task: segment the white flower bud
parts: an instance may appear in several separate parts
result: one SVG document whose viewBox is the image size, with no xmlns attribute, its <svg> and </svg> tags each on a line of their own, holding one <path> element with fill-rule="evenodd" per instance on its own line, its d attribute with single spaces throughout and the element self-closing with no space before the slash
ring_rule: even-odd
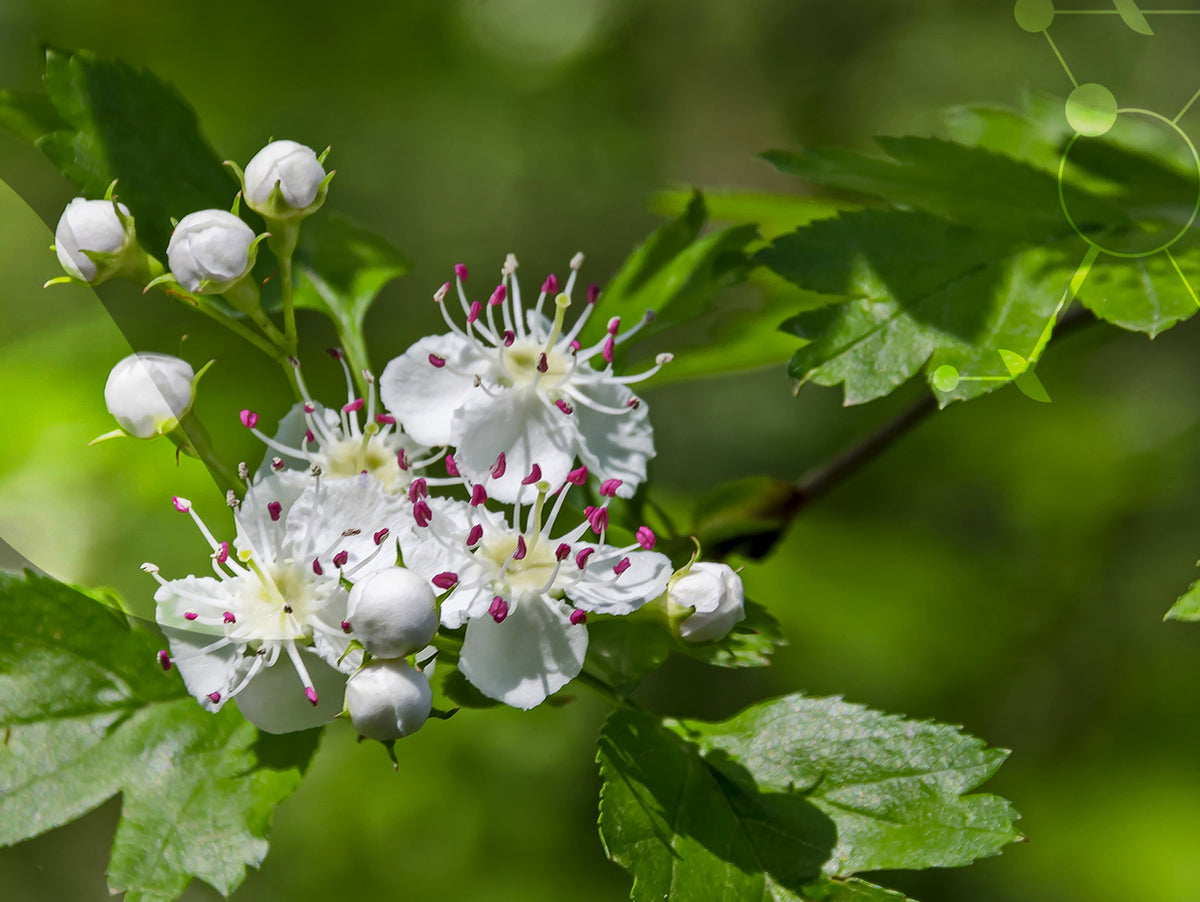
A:
<svg viewBox="0 0 1200 902">
<path fill-rule="evenodd" d="M 136 438 L 149 438 L 171 431 L 192 406 L 194 371 L 187 362 L 177 357 L 155 353 L 138 353 L 122 359 L 110 372 L 104 391 L 106 406 L 124 431 Z"/>
<path fill-rule="evenodd" d="M 255 241 L 254 232 L 238 217 L 227 211 L 212 209 L 187 214 L 179 223 L 172 234 L 167 251 L 169 266 L 176 280 L 190 292 L 200 291 L 202 283 L 209 283 L 204 289 L 205 293 L 221 293 L 246 275 L 253 266 L 254 256 L 251 252 Z"/>
<path fill-rule="evenodd" d="M 439 620 L 435 597 L 429 583 L 411 571 L 397 566 L 375 573 L 356 583 L 350 594 L 347 612 L 353 635 L 371 655 L 381 658 L 402 658 L 428 645 L 438 628 Z"/>
<path fill-rule="evenodd" d="M 686 642 L 699 643 L 719 640 L 725 637 L 737 623 L 745 618 L 743 585 L 739 575 L 727 565 L 700 561 L 692 565 L 688 572 L 674 581 L 668 589 L 668 597 L 671 607 L 691 608 L 695 611 L 678 625 L 680 637 Z"/>
<path fill-rule="evenodd" d="M 256 154 L 246 167 L 244 174 L 244 197 L 251 208 L 270 218 L 275 218 L 287 211 L 275 210 L 270 202 L 273 190 L 277 184 L 284 203 L 294 212 L 304 211 L 316 201 L 326 174 L 314 151 L 309 147 L 290 140 L 281 140 L 270 143 Z"/>
<path fill-rule="evenodd" d="M 90 283 L 105 280 L 121 265 L 115 260 L 137 244 L 132 232 L 118 215 L 111 200 L 89 200 L 75 197 L 64 210 L 55 230 L 55 251 L 60 263 L 69 275 Z M 87 256 L 86 252 L 113 256 L 115 265 L 104 266 Z M 123 216 L 129 216 L 128 208 L 121 204 L 120 211 Z"/>
<path fill-rule="evenodd" d="M 359 734 L 368 738 L 386 742 L 402 738 L 420 729 L 430 715 L 432 704 L 432 691 L 427 677 L 401 660 L 376 660 L 356 672 L 346 684 L 345 702 L 353 726 Z"/>
</svg>

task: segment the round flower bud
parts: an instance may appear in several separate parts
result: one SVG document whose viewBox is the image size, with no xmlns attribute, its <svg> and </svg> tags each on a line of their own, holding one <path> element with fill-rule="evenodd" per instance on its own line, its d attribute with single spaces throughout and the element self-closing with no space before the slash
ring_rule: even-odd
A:
<svg viewBox="0 0 1200 902">
<path fill-rule="evenodd" d="M 277 184 L 283 201 L 293 214 L 303 211 L 315 203 L 326 173 L 312 148 L 289 140 L 281 140 L 270 143 L 256 154 L 244 170 L 244 197 L 251 208 L 270 218 L 275 218 L 290 211 L 277 209 L 269 202 Z"/>
<path fill-rule="evenodd" d="M 347 612 L 353 635 L 371 655 L 381 658 L 402 658 L 427 646 L 438 628 L 439 618 L 434 594 L 428 582 L 405 568 L 395 567 L 374 573 L 355 584 L 350 594 Z"/>
<path fill-rule="evenodd" d="M 420 729 L 430 715 L 432 704 L 432 691 L 427 677 L 401 660 L 376 660 L 357 671 L 347 682 L 345 694 L 345 703 L 353 726 L 359 734 L 368 738 L 386 742 L 402 738 Z"/>
<path fill-rule="evenodd" d="M 686 642 L 697 643 L 721 640 L 728 634 L 736 624 L 745 618 L 743 585 L 739 575 L 727 565 L 700 561 L 692 565 L 688 572 L 674 581 L 667 590 L 671 607 L 692 608 L 694 612 L 679 624 L 679 636 Z"/>
<path fill-rule="evenodd" d="M 75 198 L 64 209 L 55 231 L 55 251 L 60 263 L 69 275 L 90 283 L 102 281 L 114 274 L 120 266 L 119 258 L 136 245 L 131 220 L 127 220 L 129 227 L 121 220 L 111 200 L 90 200 Z M 89 257 L 86 252 L 101 255 L 113 255 L 113 265 L 103 265 Z M 129 216 L 129 209 L 120 203 L 121 216 Z"/>
<path fill-rule="evenodd" d="M 110 372 L 104 391 L 106 406 L 125 432 L 136 438 L 150 438 L 171 431 L 192 406 L 194 371 L 187 362 L 177 357 L 156 353 L 137 353 L 123 359 Z"/>
<path fill-rule="evenodd" d="M 253 266 L 254 258 L 252 251 L 255 239 L 254 232 L 238 217 L 227 211 L 212 209 L 187 214 L 179 223 L 172 234 L 167 251 L 169 266 L 176 280 L 189 291 L 197 293 L 205 282 L 204 293 L 221 293 L 245 276 Z"/>
</svg>

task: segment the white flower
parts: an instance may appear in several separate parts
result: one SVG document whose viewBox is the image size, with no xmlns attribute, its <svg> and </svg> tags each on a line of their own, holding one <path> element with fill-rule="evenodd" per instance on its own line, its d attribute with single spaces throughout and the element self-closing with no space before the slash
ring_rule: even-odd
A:
<svg viewBox="0 0 1200 902">
<path fill-rule="evenodd" d="M 130 219 L 128 228 L 116 211 L 118 206 L 121 216 L 130 217 L 128 208 L 111 200 L 90 200 L 75 198 L 64 209 L 55 231 L 55 251 L 60 263 L 69 275 L 87 282 L 102 281 L 112 275 L 117 266 L 101 267 L 87 253 L 118 257 L 137 245 Z"/>
<path fill-rule="evenodd" d="M 192 406 L 195 374 L 191 366 L 180 358 L 164 354 L 144 352 L 128 356 L 115 365 L 108 376 L 104 392 L 106 406 L 125 432 L 136 438 L 150 438 L 172 431 Z"/>
<path fill-rule="evenodd" d="M 312 398 L 300 372 L 299 364 L 293 359 L 297 383 L 303 399 L 281 420 L 275 436 L 270 438 L 258 429 L 259 415 L 250 409 L 241 411 L 241 422 L 258 438 L 279 455 L 265 460 L 259 474 L 265 475 L 288 466 L 319 469 L 327 479 L 340 479 L 370 473 L 390 494 L 409 490 L 422 469 L 441 459 L 445 451 L 433 453 L 406 436 L 393 416 L 377 411 L 374 376 L 364 372 L 368 383 L 368 399 L 356 396 L 352 378 L 342 352 L 334 350 L 333 354 L 342 364 L 346 376 L 347 402 L 338 410 L 325 407 Z M 461 480 L 422 479 L 420 485 L 460 484 Z"/>
<path fill-rule="evenodd" d="M 514 501 L 522 478 L 538 463 L 550 484 L 560 485 L 578 458 L 603 479 L 621 479 L 623 495 L 630 495 L 645 478 L 647 462 L 655 453 L 646 406 L 627 387 L 654 374 L 671 356 L 662 354 L 651 370 L 634 376 L 615 376 L 612 366 L 615 347 L 638 331 L 650 315 L 621 335 L 619 317 L 610 321 L 604 340 L 583 349 L 577 339 L 597 300 L 595 285 L 589 289 L 587 306 L 571 328 L 564 332 L 566 311 L 583 255 L 571 260 L 571 275 L 562 294 L 553 275 L 546 279 L 533 310 L 523 309 L 514 256 L 510 255 L 502 271 L 502 280 L 486 303 L 468 303 L 463 284 L 467 276 L 466 266 L 455 267 L 458 296 L 466 318 L 465 332 L 452 321 L 445 305 L 449 282 L 434 294 L 451 333 L 422 339 L 387 365 L 380 381 L 381 398 L 416 440 L 430 446 L 454 444 L 463 474 L 479 482 L 504 454 L 508 472 L 496 475 L 489 491 L 500 501 Z M 555 314 L 552 322 L 541 313 L 547 297 L 554 297 Z M 599 358 L 602 370 L 591 364 Z"/>
<path fill-rule="evenodd" d="M 254 232 L 238 217 L 226 210 L 210 209 L 187 214 L 178 224 L 172 234 L 167 251 L 169 266 L 174 277 L 187 291 L 220 294 L 248 273 L 253 266 L 255 237 Z"/>
<path fill-rule="evenodd" d="M 352 672 L 361 661 L 361 653 L 346 654 L 350 641 L 346 619 L 348 592 L 341 581 L 361 578 L 395 563 L 389 535 L 400 531 L 407 520 L 399 500 L 382 492 L 377 482 L 369 477 L 331 482 L 295 473 L 273 475 L 251 488 L 236 514 L 237 535 L 232 552 L 229 543 L 217 540 L 186 499 L 174 499 L 176 509 L 191 515 L 211 549 L 213 576 L 165 580 L 153 565 L 143 565 L 158 582 L 156 617 L 171 646 L 159 656 L 164 667 L 177 665 L 189 691 L 209 710 L 219 710 L 229 699 L 249 693 L 243 713 L 263 729 L 276 733 L 309 728 L 327 720 L 341 709 L 340 688 L 344 681 L 324 672 L 331 668 Z M 320 674 L 338 697 L 320 700 Z M 288 680 L 275 671 L 275 665 L 286 659 Z"/>
<path fill-rule="evenodd" d="M 350 634 L 361 643 L 368 653 L 379 658 L 403 658 L 427 646 L 437 631 L 439 620 L 435 596 L 428 582 L 413 572 L 399 567 L 392 567 L 374 573 L 356 583 L 350 593 L 347 618 L 351 625 Z"/>
<path fill-rule="evenodd" d="M 705 562 L 691 564 L 687 572 L 672 581 L 668 591 L 669 606 L 690 609 L 695 611 L 679 624 L 679 634 L 684 641 L 695 643 L 714 641 L 724 638 L 736 624 L 745 618 L 744 603 L 744 590 L 741 578 L 733 569 L 724 564 Z"/>
<path fill-rule="evenodd" d="M 250 207 L 266 216 L 275 216 L 280 211 L 272 209 L 269 202 L 274 189 L 278 184 L 284 203 L 294 211 L 302 211 L 313 205 L 326 177 L 326 173 L 313 149 L 290 140 L 279 140 L 269 144 L 259 151 L 247 165 L 244 174 L 244 196 Z"/>
<path fill-rule="evenodd" d="M 353 726 L 361 736 L 385 742 L 403 738 L 421 728 L 431 712 L 432 694 L 428 678 L 401 660 L 376 660 L 356 672 L 346 685 L 345 703 Z"/>
<path fill-rule="evenodd" d="M 588 509 L 586 521 L 556 539 L 550 536 L 567 494 L 565 484 L 547 518 L 543 516 L 549 485 L 538 483 L 537 496 L 522 530 L 519 499 L 511 522 L 483 506 L 482 485 L 475 486 L 472 504 L 441 499 L 419 499 L 414 508 L 414 525 L 399 536 L 406 566 L 442 589 L 453 589 L 442 605 L 442 624 L 451 629 L 467 625 L 459 666 L 465 677 L 486 695 L 516 708 L 531 709 L 579 674 L 587 650 L 586 612 L 626 615 L 663 593 L 671 574 L 670 560 L 652 550 L 655 536 L 648 528 L 639 529 L 638 542 L 622 549 L 603 544 L 608 522 L 607 504 L 618 488 L 614 480 L 603 485 L 604 505 Z M 581 484 L 586 478 L 585 467 L 570 474 L 570 484 Z M 599 534 L 596 542 L 582 541 L 589 529 Z"/>
</svg>

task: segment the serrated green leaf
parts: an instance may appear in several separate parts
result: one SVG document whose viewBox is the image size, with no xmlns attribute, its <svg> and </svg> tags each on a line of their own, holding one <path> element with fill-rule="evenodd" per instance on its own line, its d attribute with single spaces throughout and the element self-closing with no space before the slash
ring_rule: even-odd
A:
<svg viewBox="0 0 1200 902">
<path fill-rule="evenodd" d="M 719 290 L 743 278 L 750 267 L 744 249 L 758 237 L 755 225 L 738 226 L 701 235 L 707 216 L 703 198 L 696 192 L 682 215 L 661 227 L 633 252 L 603 291 L 600 302 L 604 316 L 592 319 L 586 333 L 594 337 L 602 335 L 605 321 L 619 315 L 627 326 L 637 322 L 649 311 L 654 311 L 654 320 L 642 328 L 639 340 L 700 316 L 708 310 L 713 295 Z"/>
<path fill-rule="evenodd" d="M 599 829 L 607 854 L 635 877 L 631 897 L 634 902 L 669 899 L 673 902 L 707 902 L 712 899 L 769 901 L 777 898 L 771 891 L 771 880 L 798 890 L 816 879 L 835 842 L 834 823 L 807 800 L 795 793 L 758 791 L 745 781 L 737 783 L 703 759 L 698 748 L 647 712 L 619 709 L 610 716 L 601 733 L 598 755 L 602 780 Z"/>
<path fill-rule="evenodd" d="M 1021 838 L 1014 825 L 1018 816 L 1008 802 L 991 794 L 966 795 L 993 775 L 1008 755 L 948 725 L 906 720 L 835 699 L 811 699 L 797 694 L 751 707 L 730 720 L 719 724 L 683 723 L 679 730 L 697 745 L 706 761 L 736 782 L 752 779 L 761 792 L 798 793 L 834 820 L 838 838 L 824 873 L 843 878 L 862 871 L 957 866 L 999 853 L 1003 846 Z"/>
<path fill-rule="evenodd" d="M 153 661 L 159 644 L 150 634 L 132 629 L 123 615 L 72 588 L 44 578 L 0 575 L 0 725 L 7 741 L 0 748 L 0 845 L 10 845 L 71 821 L 120 792 L 124 799 L 109 869 L 110 886 L 131 902 L 170 902 L 197 876 L 227 895 L 243 881 L 246 866 L 259 866 L 268 849 L 266 839 L 273 808 L 296 788 L 315 751 L 319 731 L 276 737 L 262 735 L 231 706 L 215 716 L 206 712 L 186 693 L 176 673 L 164 674 Z"/>
<path fill-rule="evenodd" d="M 924 367 L 929 379 L 940 366 L 952 366 L 965 377 L 952 391 L 938 393 L 941 403 L 976 397 L 1010 380 L 997 349 L 1004 348 L 1032 357 L 1078 263 L 1061 245 L 1024 246 L 1006 236 L 957 225 L 921 212 L 863 211 L 820 222 L 780 239 L 757 256 L 761 262 L 805 288 L 856 299 L 799 314 L 782 327 L 806 342 L 793 357 L 788 371 L 795 379 L 826 385 L 844 384 L 846 404 L 857 404 L 887 395 Z"/>
<path fill-rule="evenodd" d="M 798 195 L 775 195 L 762 193 L 727 191 L 716 191 L 709 189 L 702 195 L 709 216 L 713 221 L 746 224 L 757 224 L 763 236 L 769 238 L 813 221 L 834 216 L 841 212 L 857 209 L 857 205 L 839 200 Z M 663 191 L 652 197 L 651 206 L 657 212 L 666 216 L 677 217 L 683 215 L 694 197 L 694 192 L 676 191 Z"/>
<path fill-rule="evenodd" d="M 804 289 L 853 299 L 790 319 L 785 328 L 807 342 L 793 358 L 789 373 L 798 380 L 845 386 L 846 403 L 859 403 L 887 394 L 921 369 L 951 368 L 959 378 L 952 390 L 937 392 L 941 403 L 978 396 L 1014 379 L 996 353 L 1009 350 L 1035 363 L 1044 346 L 1040 339 L 1053 314 L 1074 296 L 1111 324 L 1154 335 L 1200 310 L 1194 287 L 1200 279 L 1200 248 L 1189 227 L 1197 190 L 1196 176 L 1155 143 L 1140 149 L 1137 128 L 1112 139 L 1078 139 L 1068 147 L 1057 145 L 1055 128 L 1008 113 L 970 109 L 950 116 L 951 128 L 970 144 L 922 138 L 878 139 L 886 159 L 841 151 L 773 152 L 766 157 L 782 169 L 828 186 L 868 194 L 895 206 L 891 209 L 842 214 L 835 220 L 821 220 L 779 238 L 756 259 Z M 1041 401 L 1048 397 L 1033 373 L 1022 373 L 1020 389 Z M 1181 232 L 1185 233 L 1167 249 L 1148 254 Z M 1070 150 L 1061 181 L 1056 163 Z"/>
<path fill-rule="evenodd" d="M 177 91 L 148 71 L 136 69 L 124 63 L 101 60 L 89 52 L 47 49 L 45 81 L 48 99 L 69 128 L 44 134 L 37 143 L 56 165 L 89 196 L 100 197 L 113 179 L 119 179 L 118 194 L 135 215 L 140 242 L 152 253 L 163 259 L 172 228 L 171 218 L 180 219 L 192 211 L 209 208 L 227 209 L 237 190 L 237 183 L 202 133 L 195 113 Z"/>
</svg>

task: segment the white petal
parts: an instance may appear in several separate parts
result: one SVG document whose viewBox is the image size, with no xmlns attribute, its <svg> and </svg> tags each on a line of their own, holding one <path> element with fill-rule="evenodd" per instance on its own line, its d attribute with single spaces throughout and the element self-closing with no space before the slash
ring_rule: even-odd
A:
<svg viewBox="0 0 1200 902">
<path fill-rule="evenodd" d="M 647 602 L 656 598 L 665 591 L 673 570 L 670 560 L 658 552 L 636 551 L 623 555 L 613 548 L 603 545 L 589 560 L 586 572 L 580 583 L 565 593 L 581 609 L 604 614 L 623 615 L 631 613 Z M 628 557 L 631 565 L 618 576 L 612 569 L 624 557 Z"/>
<path fill-rule="evenodd" d="M 277 557 L 286 540 L 288 516 L 297 501 L 305 491 L 313 486 L 314 480 L 306 473 L 287 470 L 265 476 L 248 490 L 241 504 L 236 517 L 238 529 L 235 545 L 240 551 L 251 547 L 258 554 L 270 559 Z M 274 502 L 280 504 L 278 520 L 271 518 L 269 505 Z"/>
<path fill-rule="evenodd" d="M 624 482 L 618 492 L 621 497 L 631 497 L 638 486 L 645 480 L 648 460 L 655 455 L 653 432 L 646 403 L 624 414 L 608 414 L 592 410 L 583 403 L 574 403 L 574 415 L 580 435 L 580 457 L 593 473 L 602 480 L 617 478 Z M 596 374 L 573 378 L 570 385 L 573 391 L 604 407 L 625 410 L 634 395 L 628 387 Z"/>
<path fill-rule="evenodd" d="M 210 651 L 202 651 L 220 640 L 222 636 L 185 629 L 164 627 L 163 631 L 167 638 L 172 663 L 180 673 L 187 689 L 207 710 L 217 711 L 228 701 L 229 693 L 241 682 L 253 663 L 253 659 L 245 657 L 233 643 Z M 208 696 L 212 693 L 219 693 L 219 700 L 215 702 Z"/>
<path fill-rule="evenodd" d="M 529 599 L 513 608 L 508 617 L 498 625 L 489 615 L 474 619 L 468 625 L 460 662 L 460 669 L 470 682 L 485 694 L 510 706 L 527 710 L 534 707 L 565 685 L 581 671 L 587 647 L 586 627 L 582 624 L 572 625 L 569 620 L 570 608 L 556 600 Z"/>
<path fill-rule="evenodd" d="M 515 501 L 522 482 L 530 473 L 535 462 L 542 470 L 542 478 L 553 487 L 561 486 L 574 465 L 578 436 L 573 416 L 565 416 L 556 408 L 548 407 L 533 390 L 505 391 L 498 397 L 476 395 L 460 409 L 454 418 L 453 430 L 459 441 L 457 460 L 464 475 L 477 482 L 485 481 L 489 496 L 507 504 Z M 491 478 L 490 471 L 502 451 L 506 457 L 505 473 L 498 479 Z M 536 495 L 536 489 L 525 487 L 522 498 L 530 502 Z"/>
<path fill-rule="evenodd" d="M 272 668 L 264 667 L 236 697 L 237 704 L 243 715 L 259 729 L 269 733 L 285 733 L 315 728 L 334 719 L 343 708 L 346 678 L 314 655 L 308 654 L 304 663 L 318 696 L 318 704 L 314 707 L 304 693 L 304 685 L 285 652 Z"/>
<path fill-rule="evenodd" d="M 373 536 L 381 529 L 389 529 L 388 546 L 412 522 L 406 497 L 385 493 L 379 481 L 367 473 L 346 479 L 321 481 L 319 486 L 310 487 L 296 501 L 287 515 L 287 545 L 298 559 L 307 559 L 318 554 L 348 552 L 350 569 L 377 550 Z M 380 568 L 395 565 L 395 556 L 385 549 L 373 558 Z M 368 571 L 357 571 L 356 577 L 366 576 Z"/>
<path fill-rule="evenodd" d="M 439 446 L 452 443 L 451 422 L 456 409 L 480 390 L 474 387 L 474 375 L 490 373 L 492 364 L 471 341 L 454 334 L 422 338 L 403 354 L 389 362 L 379 380 L 380 397 L 390 412 L 397 417 L 407 433 L 420 443 L 430 446 Z M 446 360 L 445 366 L 435 367 L 428 361 L 431 354 Z"/>
</svg>

